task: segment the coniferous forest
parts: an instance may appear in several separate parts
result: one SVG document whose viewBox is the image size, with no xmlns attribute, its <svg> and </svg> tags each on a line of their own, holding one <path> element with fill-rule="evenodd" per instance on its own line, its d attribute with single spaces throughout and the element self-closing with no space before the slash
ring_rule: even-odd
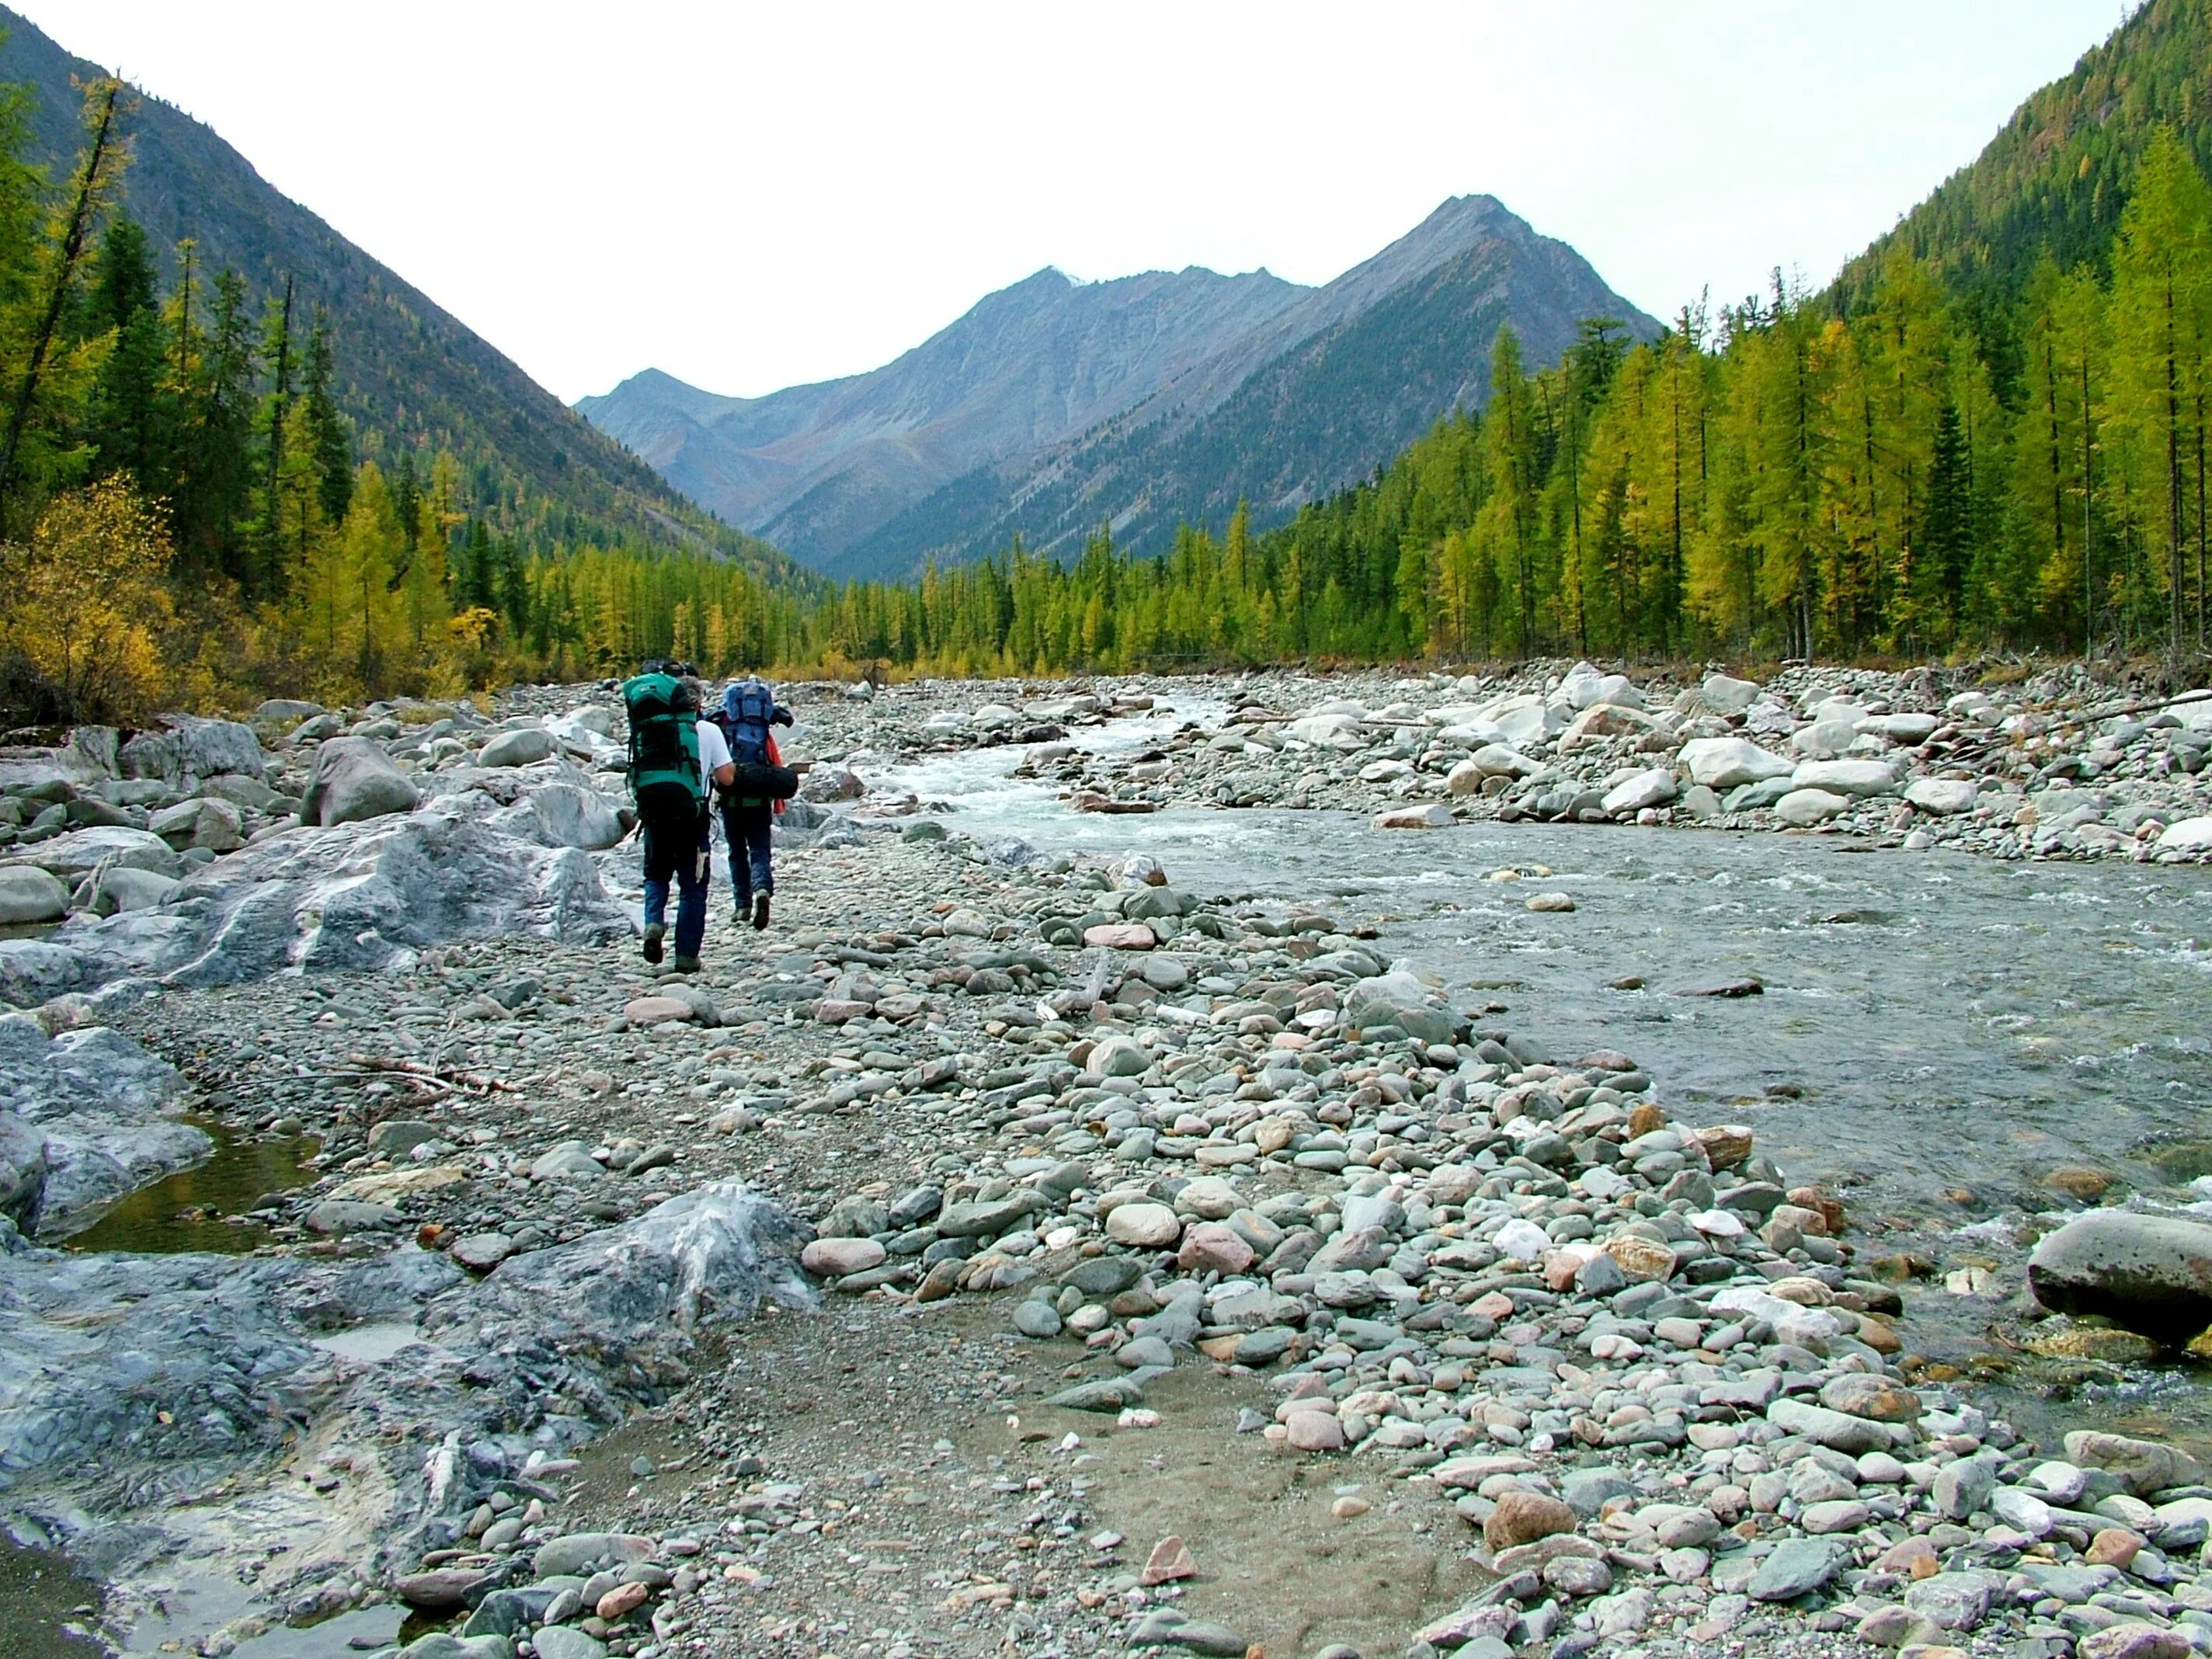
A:
<svg viewBox="0 0 2212 1659">
<path fill-rule="evenodd" d="M 708 666 L 1031 672 L 1333 659 L 1472 662 L 1562 652 L 1629 658 L 1927 658 L 1990 650 L 2179 657 L 2205 651 L 2212 489 L 2212 203 L 2188 99 L 2208 37 L 2200 4 L 2159 0 L 2019 117 L 2064 139 L 2001 135 L 2009 197 L 1964 173 L 1826 289 L 1785 282 L 1733 305 L 1686 307 L 1660 339 L 1636 344 L 1619 321 L 1591 318 L 1561 362 L 1531 369 L 1510 331 L 1492 345 L 1487 405 L 1451 416 L 1373 477 L 1255 534 L 1242 508 L 1226 526 L 1187 526 L 1163 558 L 1121 554 L 1108 526 L 1065 564 L 1022 549 L 898 584 L 826 584 L 669 545 L 501 535 L 466 468 L 441 448 L 363 442 L 332 394 L 333 361 L 348 319 L 282 292 L 253 305 L 235 274 L 205 269 L 192 242 L 157 247 L 116 202 L 130 156 L 131 93 L 112 81 L 87 86 L 76 166 L 56 178 L 29 163 L 23 94 L 0 102 L 0 696 L 14 720 L 138 717 L 161 705 L 236 706 L 267 696 L 451 695 L 516 678 L 598 676 L 667 651 Z M 2109 118 L 2083 124 L 2076 107 L 2100 97 Z"/>
</svg>

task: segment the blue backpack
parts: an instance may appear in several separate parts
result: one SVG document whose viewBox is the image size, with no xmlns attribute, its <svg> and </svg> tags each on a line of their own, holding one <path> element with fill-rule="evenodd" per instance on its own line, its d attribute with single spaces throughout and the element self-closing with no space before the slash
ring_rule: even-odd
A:
<svg viewBox="0 0 2212 1659">
<path fill-rule="evenodd" d="M 769 727 L 775 705 L 772 690 L 765 683 L 756 678 L 732 684 L 726 689 L 717 723 L 721 726 L 735 762 L 739 767 L 767 764 Z"/>
</svg>

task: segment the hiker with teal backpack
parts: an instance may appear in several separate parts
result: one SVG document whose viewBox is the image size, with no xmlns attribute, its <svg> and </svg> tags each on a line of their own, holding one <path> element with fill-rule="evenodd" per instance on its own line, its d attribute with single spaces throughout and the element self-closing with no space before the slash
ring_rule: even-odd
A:
<svg viewBox="0 0 2212 1659">
<path fill-rule="evenodd" d="M 770 726 L 794 725 L 791 712 L 776 702 L 771 687 L 753 677 L 731 683 L 724 691 L 720 709 L 709 719 L 725 739 L 733 763 L 733 781 L 720 792 L 738 919 L 760 931 L 768 926 L 774 887 L 771 850 L 773 815 L 798 788 L 797 775 L 780 763 Z"/>
<path fill-rule="evenodd" d="M 698 971 L 706 923 L 710 860 L 709 790 L 732 783 L 736 770 L 720 727 L 701 716 L 699 690 L 688 663 L 649 663 L 622 688 L 629 722 L 629 780 L 641 824 L 644 867 L 644 958 L 652 964 L 662 960 L 671 876 L 679 891 L 673 967 L 683 974 Z"/>
</svg>

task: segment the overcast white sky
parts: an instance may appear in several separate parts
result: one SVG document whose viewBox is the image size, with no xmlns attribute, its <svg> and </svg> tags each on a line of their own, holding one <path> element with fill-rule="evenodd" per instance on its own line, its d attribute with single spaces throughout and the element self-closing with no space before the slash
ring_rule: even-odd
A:
<svg viewBox="0 0 2212 1659">
<path fill-rule="evenodd" d="M 373 8 L 315 0 L 10 0 L 65 47 L 113 68 L 213 125 L 268 178 L 445 306 L 568 400 L 653 365 L 711 390 L 747 395 L 875 367 L 921 340 L 991 291 L 1050 264 L 1085 279 L 1194 264 L 1323 283 L 1406 232 L 1447 196 L 1483 191 L 1584 253 L 1617 291 L 1663 319 L 1710 283 L 1716 302 L 1760 288 L 1777 263 L 1820 281 L 1980 147 L 2016 104 L 2118 23 L 2117 0 L 1477 0 L 1431 3 L 1126 0 L 1110 6 L 633 1 L 617 8 L 547 0 L 385 0 Z"/>
</svg>

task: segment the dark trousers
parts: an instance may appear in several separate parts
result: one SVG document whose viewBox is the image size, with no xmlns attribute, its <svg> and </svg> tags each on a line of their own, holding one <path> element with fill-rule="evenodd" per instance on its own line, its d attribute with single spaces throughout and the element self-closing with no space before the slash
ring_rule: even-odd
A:
<svg viewBox="0 0 2212 1659">
<path fill-rule="evenodd" d="M 697 812 L 646 820 L 642 828 L 644 866 L 644 921 L 648 927 L 665 921 L 671 877 L 674 876 L 679 896 L 673 948 L 678 957 L 697 957 L 701 951 L 706 925 L 710 871 L 710 819 L 703 810 Z"/>
<path fill-rule="evenodd" d="M 774 893 L 771 854 L 772 807 L 767 803 L 729 802 L 723 806 L 723 818 L 737 910 L 749 912 L 754 895 L 769 896 Z"/>
</svg>

